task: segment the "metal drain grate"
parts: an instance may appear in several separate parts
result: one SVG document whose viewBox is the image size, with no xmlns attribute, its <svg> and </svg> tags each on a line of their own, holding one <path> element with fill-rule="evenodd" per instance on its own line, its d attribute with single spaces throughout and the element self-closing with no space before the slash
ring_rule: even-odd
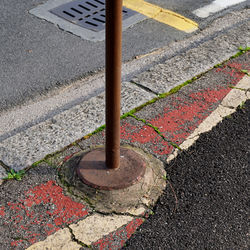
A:
<svg viewBox="0 0 250 250">
<path fill-rule="evenodd" d="M 90 30 L 98 32 L 105 28 L 105 0 L 77 0 L 59 6 L 59 7 L 50 10 L 50 12 L 73 23 Z M 123 20 L 124 20 L 138 13 L 124 7 L 123 8 Z"/>
</svg>

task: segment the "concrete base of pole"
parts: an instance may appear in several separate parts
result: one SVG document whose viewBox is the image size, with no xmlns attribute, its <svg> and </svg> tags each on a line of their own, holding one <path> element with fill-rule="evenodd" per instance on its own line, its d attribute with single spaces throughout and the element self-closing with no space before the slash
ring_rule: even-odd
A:
<svg viewBox="0 0 250 250">
<path fill-rule="evenodd" d="M 139 149 L 128 146 L 124 146 L 121 148 L 134 152 L 137 156 L 138 154 L 139 162 L 144 161 L 143 169 L 144 174 L 142 175 L 140 171 L 140 178 L 128 186 L 124 188 L 108 190 L 96 188 L 83 182 L 77 173 L 79 164 L 90 151 L 84 151 L 77 154 L 69 160 L 64 163 L 59 171 L 60 180 L 70 188 L 71 194 L 82 198 L 86 201 L 97 211 L 105 213 L 110 213 L 114 212 L 119 213 L 129 213 L 141 207 L 146 207 L 153 206 L 165 188 L 166 184 L 165 178 L 166 174 L 163 163 L 157 159 Z M 102 150 L 104 147 L 98 147 L 93 150 Z"/>
<path fill-rule="evenodd" d="M 111 169 L 106 166 L 105 157 L 106 152 L 104 147 L 100 147 L 90 151 L 84 155 L 79 164 L 77 168 L 77 173 L 80 179 L 87 185 L 97 189 L 104 190 L 110 190 L 123 189 L 132 185 L 139 181 L 145 174 L 146 164 L 141 156 L 133 150 L 125 147 L 120 147 L 120 166 L 117 168 Z"/>
</svg>

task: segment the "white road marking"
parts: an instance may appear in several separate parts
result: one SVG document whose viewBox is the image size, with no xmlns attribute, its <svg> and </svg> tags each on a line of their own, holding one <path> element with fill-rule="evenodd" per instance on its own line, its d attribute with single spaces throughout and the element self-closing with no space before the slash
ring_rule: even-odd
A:
<svg viewBox="0 0 250 250">
<path fill-rule="evenodd" d="M 240 105 L 250 98 L 249 92 L 250 86 L 250 76 L 244 76 L 237 84 L 234 89 L 232 89 L 222 101 L 218 107 L 204 120 L 202 122 L 184 142 L 180 146 L 181 150 L 186 150 L 194 144 L 201 134 L 209 131 L 225 118 L 225 117 L 234 113 L 239 105 Z M 179 149 L 176 149 L 167 159 L 168 163 L 177 157 L 178 153 L 180 153 Z"/>
<path fill-rule="evenodd" d="M 222 10 L 230 6 L 235 5 L 242 2 L 244 2 L 247 0 L 215 0 L 210 4 L 198 9 L 192 12 L 197 16 L 203 18 L 205 18 L 212 14 Z"/>
</svg>

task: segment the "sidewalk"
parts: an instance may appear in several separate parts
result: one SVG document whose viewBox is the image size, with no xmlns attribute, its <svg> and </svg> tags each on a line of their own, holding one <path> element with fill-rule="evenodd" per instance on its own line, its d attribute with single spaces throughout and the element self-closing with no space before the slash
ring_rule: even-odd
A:
<svg viewBox="0 0 250 250">
<path fill-rule="evenodd" d="M 145 206 L 137 208 L 124 214 L 103 214 L 99 213 L 83 199 L 72 195 L 71 188 L 60 177 L 60 166 L 78 152 L 96 145 L 104 144 L 105 138 L 105 132 L 102 128 L 80 140 L 73 143 L 63 150 L 49 155 L 42 160 L 33 164 L 25 173 L 21 180 L 5 180 L 0 187 L 1 207 L 0 205 L 1 227 L 1 249 L 82 249 L 89 247 L 97 249 L 118 249 L 122 247 L 140 225 L 150 216 L 150 221 L 155 218 L 151 216 L 153 207 L 145 202 Z M 169 92 L 126 114 L 121 121 L 121 132 L 122 144 L 128 144 L 142 149 L 146 152 L 153 155 L 165 163 L 167 172 L 177 154 L 186 154 L 178 149 L 188 149 L 199 137 L 203 133 L 208 131 L 218 123 L 235 112 L 236 108 L 249 99 L 250 79 L 247 74 L 250 70 L 250 52 L 247 51 L 212 69 L 207 72 L 192 79 L 173 89 Z M 166 192 L 171 192 L 170 183 L 166 177 L 167 188 Z M 176 201 L 172 200 L 171 206 L 175 206 Z M 190 189 L 190 195 L 194 191 Z M 184 165 L 185 169 L 190 167 Z"/>
</svg>

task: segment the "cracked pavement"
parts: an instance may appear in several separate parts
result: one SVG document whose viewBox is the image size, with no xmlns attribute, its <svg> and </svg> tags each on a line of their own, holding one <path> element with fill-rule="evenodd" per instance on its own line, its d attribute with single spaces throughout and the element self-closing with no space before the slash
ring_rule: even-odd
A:
<svg viewBox="0 0 250 250">
<path fill-rule="evenodd" d="M 27 170 L 21 181 L 13 180 L 5 180 L 0 187 L 1 204 L 0 209 L 1 223 L 1 234 L 0 238 L 3 249 L 24 248 L 34 249 L 50 246 L 65 249 L 82 249 L 89 247 L 96 249 L 120 249 L 140 225 L 143 231 L 145 220 L 147 228 L 148 218 L 154 208 L 150 206 L 143 209 L 138 209 L 133 215 L 128 213 L 122 214 L 117 213 L 107 214 L 97 213 L 86 200 L 72 194 L 70 188 L 64 186 L 59 180 L 58 175 L 61 165 L 79 152 L 104 143 L 105 139 L 105 129 L 95 132 L 71 144 L 62 150 L 48 155 L 42 160 L 32 164 Z M 173 178 L 171 172 L 168 172 L 168 162 L 171 166 L 176 160 L 177 153 L 181 157 L 186 155 L 185 151 L 196 141 L 197 145 L 201 145 L 199 137 L 205 137 L 201 134 L 209 131 L 225 118 L 233 114 L 238 106 L 242 106 L 249 97 L 250 78 L 245 72 L 250 70 L 250 52 L 248 51 L 200 75 L 168 94 L 163 95 L 144 105 L 130 113 L 121 120 L 121 142 L 141 149 L 164 162 L 167 172 L 167 177 Z M 166 179 L 167 186 L 166 191 L 168 195 L 172 192 L 171 183 Z M 127 244 L 137 246 L 136 236 Z M 168 206 L 175 206 L 176 202 L 173 198 Z M 185 171 L 189 171 L 189 167 L 184 164 Z M 151 222 L 155 216 L 150 216 Z M 148 244 L 146 240 L 144 244 Z"/>
</svg>

